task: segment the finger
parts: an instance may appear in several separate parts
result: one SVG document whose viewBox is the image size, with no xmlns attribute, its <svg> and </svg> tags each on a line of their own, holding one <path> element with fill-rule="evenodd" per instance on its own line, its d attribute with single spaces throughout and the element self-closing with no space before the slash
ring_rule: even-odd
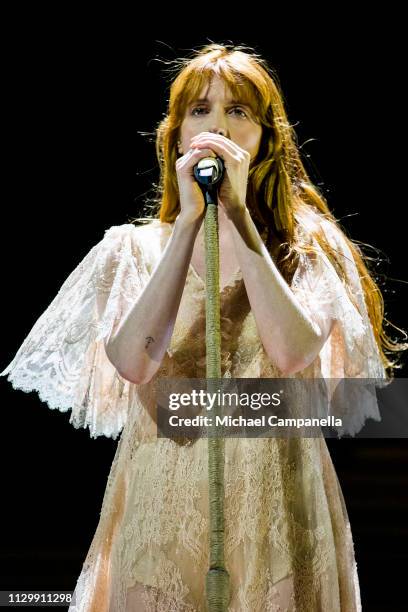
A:
<svg viewBox="0 0 408 612">
<path fill-rule="evenodd" d="M 206 156 L 210 155 L 215 157 L 217 153 L 213 150 L 214 149 L 197 147 L 197 148 L 192 149 L 192 156 Z"/>
<path fill-rule="evenodd" d="M 187 164 L 193 158 L 208 156 L 209 155 L 216 156 L 216 154 L 213 150 L 209 149 L 195 148 L 190 148 L 186 154 L 176 160 L 176 165 L 183 166 Z"/>
<path fill-rule="evenodd" d="M 242 155 L 241 150 L 237 150 L 234 146 L 231 146 L 224 141 L 222 142 L 217 142 L 212 138 L 204 139 L 196 142 L 191 145 L 194 148 L 200 149 L 202 147 L 210 147 L 220 155 L 221 157 L 226 158 L 231 157 L 235 159 L 235 160 L 240 159 Z"/>
<path fill-rule="evenodd" d="M 215 158 L 216 154 L 212 149 L 190 149 L 184 156 L 183 158 L 179 158 L 176 163 L 177 170 L 182 171 L 188 171 L 193 168 L 194 165 L 197 164 L 200 159 L 211 156 Z"/>
<path fill-rule="evenodd" d="M 218 144 L 227 148 L 228 151 L 232 154 L 237 152 L 245 155 L 247 152 L 231 140 L 223 136 L 204 132 L 191 140 L 191 146 L 201 145 Z"/>
</svg>

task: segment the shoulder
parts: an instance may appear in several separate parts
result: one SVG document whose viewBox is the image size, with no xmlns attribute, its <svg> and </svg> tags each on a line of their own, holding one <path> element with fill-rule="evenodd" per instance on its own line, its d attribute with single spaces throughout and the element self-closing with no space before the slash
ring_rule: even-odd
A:
<svg viewBox="0 0 408 612">
<path fill-rule="evenodd" d="M 162 222 L 158 219 L 152 219 L 145 223 L 137 225 L 133 223 L 128 223 L 112 226 L 105 230 L 103 241 L 105 248 L 103 249 L 110 253 L 121 251 L 124 247 L 127 251 L 130 249 L 135 257 L 144 260 L 148 267 L 152 269 L 160 257 L 163 249 L 172 231 L 172 224 Z"/>
<path fill-rule="evenodd" d="M 344 252 L 344 251 L 349 252 L 346 237 L 342 229 L 333 220 L 328 218 L 322 213 L 310 207 L 306 207 L 308 208 L 295 215 L 298 223 L 298 232 L 304 237 L 309 237 L 316 247 L 316 241 L 312 239 L 313 235 L 323 233 L 324 237 L 332 248 L 339 249 Z"/>
<path fill-rule="evenodd" d="M 158 238 L 171 232 L 172 224 L 162 222 L 158 219 L 152 219 L 149 221 L 139 225 L 132 223 L 127 223 L 120 225 L 115 225 L 105 230 L 104 237 L 108 239 L 122 239 L 128 237 L 130 237 L 140 241 L 148 241 L 152 239 Z"/>
</svg>

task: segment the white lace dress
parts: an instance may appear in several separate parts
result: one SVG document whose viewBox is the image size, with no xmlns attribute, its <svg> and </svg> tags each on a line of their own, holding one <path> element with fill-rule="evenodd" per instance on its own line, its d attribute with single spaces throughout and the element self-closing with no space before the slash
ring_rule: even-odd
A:
<svg viewBox="0 0 408 612">
<path fill-rule="evenodd" d="M 156 220 L 145 226 L 124 225 L 111 227 L 67 279 L 54 300 L 35 324 L 11 363 L 3 372 L 16 389 L 35 391 L 50 408 L 71 412 L 70 421 L 75 427 L 89 427 L 91 436 L 120 437 L 110 472 L 96 530 L 77 582 L 71 612 L 201 612 L 206 610 L 205 581 L 209 559 L 208 536 L 207 443 L 205 437 L 187 446 L 156 435 L 155 412 L 156 382 L 159 376 L 205 378 L 205 283 L 190 266 L 171 342 L 158 372 L 148 384 L 136 385 L 121 378 L 106 357 L 103 340 L 118 324 L 146 285 L 174 227 Z M 361 609 L 358 578 L 351 531 L 343 496 L 324 438 L 287 439 L 269 438 L 225 438 L 225 559 L 230 578 L 229 612 L 354 612 Z M 340 279 L 322 251 L 317 259 L 303 256 L 290 287 L 314 320 L 329 316 L 335 320 L 330 336 L 315 362 L 294 377 L 357 377 L 380 378 L 385 376 L 368 317 L 356 266 L 340 233 L 326 221 L 326 234 L 347 259 L 348 279 L 359 309 L 352 304 Z M 281 376 L 263 349 L 239 270 L 221 293 L 222 375 L 227 377 L 270 378 Z M 348 408 L 347 429 L 338 432 L 354 435 L 368 418 L 380 419 L 376 401 L 362 409 L 355 403 Z"/>
</svg>

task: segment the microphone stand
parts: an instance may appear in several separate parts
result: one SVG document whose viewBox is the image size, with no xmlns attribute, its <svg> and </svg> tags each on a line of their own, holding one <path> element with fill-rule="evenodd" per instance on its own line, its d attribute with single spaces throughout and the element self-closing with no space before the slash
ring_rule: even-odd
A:
<svg viewBox="0 0 408 612">
<path fill-rule="evenodd" d="M 220 321 L 218 204 L 217 191 L 224 174 L 224 164 L 221 158 L 208 157 L 201 160 L 194 168 L 194 175 L 203 192 L 206 205 L 206 212 L 204 221 L 206 275 L 206 365 L 207 391 L 216 394 L 217 380 L 221 378 L 221 344 Z M 225 463 L 224 438 L 219 435 L 215 426 L 216 416 L 220 414 L 220 406 L 215 402 L 208 442 L 208 479 L 209 501 L 209 532 L 210 566 L 206 576 L 206 590 L 207 604 L 209 612 L 226 612 L 229 600 L 230 576 L 225 567 L 224 552 L 224 467 Z"/>
</svg>

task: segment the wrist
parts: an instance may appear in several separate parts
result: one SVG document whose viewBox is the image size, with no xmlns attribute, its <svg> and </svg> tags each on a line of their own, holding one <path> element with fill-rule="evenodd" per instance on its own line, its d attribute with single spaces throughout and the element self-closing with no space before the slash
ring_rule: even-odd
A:
<svg viewBox="0 0 408 612">
<path fill-rule="evenodd" d="M 200 214 L 188 212 L 181 210 L 176 219 L 177 225 L 187 228 L 190 228 L 199 230 L 201 225 L 204 218 L 204 212 Z"/>
<path fill-rule="evenodd" d="M 249 212 L 247 208 L 246 203 L 242 203 L 244 204 L 239 204 L 229 207 L 226 213 L 230 221 L 234 222 L 241 219 Z"/>
</svg>

